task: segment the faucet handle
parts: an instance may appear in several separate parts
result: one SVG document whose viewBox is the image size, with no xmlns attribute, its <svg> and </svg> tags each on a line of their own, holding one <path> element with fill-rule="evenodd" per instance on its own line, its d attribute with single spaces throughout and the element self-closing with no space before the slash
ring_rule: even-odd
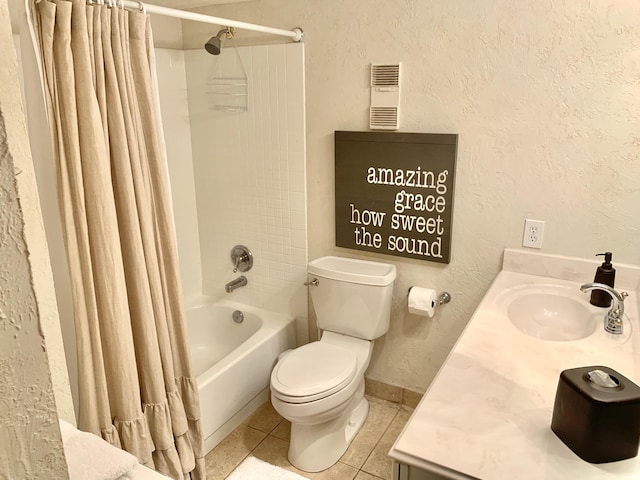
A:
<svg viewBox="0 0 640 480">
<path fill-rule="evenodd" d="M 252 268 L 253 264 L 253 257 L 251 252 L 246 246 L 242 245 L 237 245 L 233 247 L 230 255 L 232 263 L 234 266 L 233 272 L 236 273 L 239 271 L 242 272 L 246 272 Z"/>
<path fill-rule="evenodd" d="M 628 297 L 629 294 L 625 291 L 621 291 L 623 292 L 620 292 L 620 299 L 618 299 L 618 303 L 617 308 L 613 309 L 612 312 L 614 315 L 620 317 L 621 315 L 620 309 L 622 305 L 623 309 L 624 308 L 623 304 L 624 300 Z"/>
<path fill-rule="evenodd" d="M 235 257 L 235 263 L 233 271 L 233 273 L 237 273 L 238 269 L 239 266 L 243 263 L 248 260 L 246 254 L 242 254 Z"/>
<path fill-rule="evenodd" d="M 628 292 L 618 292 L 613 288 L 605 284 L 595 282 L 582 285 L 579 289 L 583 292 L 587 292 L 596 289 L 605 291 L 612 297 L 612 306 L 605 316 L 605 331 L 612 334 L 622 334 L 623 330 L 623 324 L 622 319 L 624 315 L 624 299 L 628 296 Z"/>
</svg>

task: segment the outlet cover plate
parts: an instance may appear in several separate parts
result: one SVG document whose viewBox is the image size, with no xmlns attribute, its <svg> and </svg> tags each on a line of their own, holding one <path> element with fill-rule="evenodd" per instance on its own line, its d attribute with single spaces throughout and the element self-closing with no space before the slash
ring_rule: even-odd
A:
<svg viewBox="0 0 640 480">
<path fill-rule="evenodd" d="M 545 222 L 540 220 L 525 219 L 525 223 L 522 246 L 527 247 L 541 249 L 543 245 L 544 230 Z"/>
</svg>

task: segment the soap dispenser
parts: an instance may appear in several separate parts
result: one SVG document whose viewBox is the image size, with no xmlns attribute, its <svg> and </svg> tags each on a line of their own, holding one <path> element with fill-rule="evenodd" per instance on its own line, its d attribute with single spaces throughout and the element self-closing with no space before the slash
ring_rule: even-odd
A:
<svg viewBox="0 0 640 480">
<path fill-rule="evenodd" d="M 615 277 L 615 270 L 613 267 L 611 262 L 612 256 L 612 252 L 606 252 L 595 255 L 605 257 L 604 262 L 597 268 L 594 280 L 593 282 L 605 284 L 614 289 Z M 610 294 L 602 290 L 597 289 L 592 291 L 590 299 L 590 303 L 595 306 L 602 307 L 609 307 L 611 303 L 611 298 Z"/>
</svg>

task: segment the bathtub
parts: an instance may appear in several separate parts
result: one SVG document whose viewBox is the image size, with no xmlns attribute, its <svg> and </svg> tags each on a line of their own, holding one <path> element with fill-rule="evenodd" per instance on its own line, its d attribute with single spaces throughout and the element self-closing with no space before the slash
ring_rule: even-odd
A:
<svg viewBox="0 0 640 480">
<path fill-rule="evenodd" d="M 294 319 L 281 314 L 227 301 L 201 301 L 187 309 L 187 321 L 192 367 L 197 380 L 200 399 L 202 426 L 205 449 L 207 453 L 252 413 L 269 397 L 270 374 L 279 354 L 288 349 L 295 348 L 295 332 Z M 244 313 L 244 321 L 239 324 L 234 322 L 232 314 L 236 309 Z"/>
</svg>

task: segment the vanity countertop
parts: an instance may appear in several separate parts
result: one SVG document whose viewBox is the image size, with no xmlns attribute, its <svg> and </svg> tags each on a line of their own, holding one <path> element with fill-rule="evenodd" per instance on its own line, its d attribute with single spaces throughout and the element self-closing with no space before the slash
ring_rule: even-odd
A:
<svg viewBox="0 0 640 480">
<path fill-rule="evenodd" d="M 573 453 L 550 429 L 554 400 L 560 372 L 570 368 L 594 365 L 606 365 L 640 384 L 640 324 L 638 320 L 638 282 L 640 271 L 637 267 L 618 267 L 616 289 L 629 292 L 624 309 L 634 333 L 617 339 L 605 333 L 600 322 L 597 327 L 612 340 L 604 348 L 590 337 L 581 340 L 561 342 L 536 339 L 521 332 L 500 312 L 504 311 L 505 293 L 520 285 L 551 284 L 572 288 L 588 302 L 589 294 L 580 294 L 578 286 L 591 280 L 598 262 L 506 250 L 503 269 L 496 278 L 442 367 L 389 453 L 398 462 L 453 478 L 508 479 L 614 479 L 640 478 L 640 456 L 622 461 L 603 464 L 590 464 Z M 594 312 L 607 310 L 589 306 Z"/>
</svg>

